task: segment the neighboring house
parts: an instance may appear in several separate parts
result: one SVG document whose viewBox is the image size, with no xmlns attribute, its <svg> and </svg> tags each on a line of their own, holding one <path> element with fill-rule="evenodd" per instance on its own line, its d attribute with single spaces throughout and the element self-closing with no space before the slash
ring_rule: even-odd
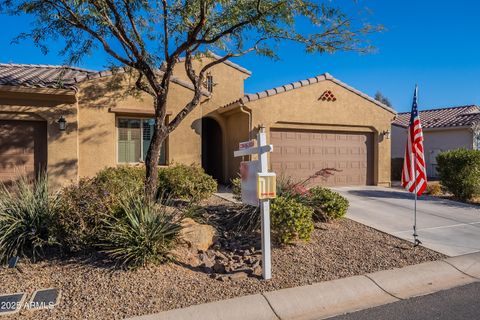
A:
<svg viewBox="0 0 480 320">
<path fill-rule="evenodd" d="M 214 67 L 209 74 L 201 103 L 166 140 L 162 149 L 161 166 L 176 163 L 199 163 L 217 180 L 224 183 L 237 176 L 240 159 L 232 157 L 240 142 L 254 138 L 259 126 L 265 126 L 274 150 L 271 156 L 271 168 L 278 173 L 299 178 L 306 178 L 322 168 L 334 168 L 341 170 L 326 181 L 316 180 L 326 185 L 390 185 L 390 142 L 388 133 L 396 111 L 326 74 L 253 94 L 244 95 L 244 81 L 251 75 L 249 71 L 231 62 L 227 61 Z M 131 78 L 127 72 L 100 72 L 71 67 L 35 65 L 0 64 L 0 180 L 7 181 L 22 173 L 33 174 L 46 167 L 51 181 L 56 186 L 93 175 L 104 167 L 143 162 L 151 137 L 153 112 L 151 99 L 148 95 L 135 96 L 123 94 Z M 170 118 L 180 110 L 193 94 L 181 61 L 174 71 L 167 112 Z M 61 132 L 58 121 L 64 118 L 67 122 L 66 130 Z M 195 63 L 196 69 L 212 58 L 205 58 Z"/>
<path fill-rule="evenodd" d="M 424 152 L 428 177 L 437 178 L 437 165 L 436 156 L 441 152 L 449 150 L 461 148 L 472 149 L 480 149 L 480 106 L 471 105 L 469 106 L 464 106 L 443 108 L 427 110 L 419 112 L 422 124 L 424 137 Z M 399 113 L 392 125 L 392 159 L 403 159 L 406 145 L 407 128 L 411 114 L 409 113 Z"/>
</svg>

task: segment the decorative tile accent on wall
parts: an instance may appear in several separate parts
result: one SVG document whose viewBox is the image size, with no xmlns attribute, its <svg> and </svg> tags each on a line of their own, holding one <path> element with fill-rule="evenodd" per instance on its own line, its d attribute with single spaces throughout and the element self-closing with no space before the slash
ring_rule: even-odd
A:
<svg viewBox="0 0 480 320">
<path fill-rule="evenodd" d="M 334 95 L 330 90 L 327 90 L 320 96 L 319 100 L 324 101 L 329 101 L 327 102 L 333 101 L 331 102 L 336 101 L 336 97 Z"/>
</svg>

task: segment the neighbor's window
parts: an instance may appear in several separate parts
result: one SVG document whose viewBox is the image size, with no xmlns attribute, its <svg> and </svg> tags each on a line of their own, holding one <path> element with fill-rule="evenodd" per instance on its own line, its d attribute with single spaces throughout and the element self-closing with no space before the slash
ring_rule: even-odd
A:
<svg viewBox="0 0 480 320">
<path fill-rule="evenodd" d="M 474 133 L 474 149 L 476 150 L 480 150 L 480 131 Z"/>
<path fill-rule="evenodd" d="M 135 163 L 144 162 L 152 138 L 154 123 L 154 119 L 118 118 L 118 163 Z M 159 164 L 163 165 L 166 164 L 166 160 L 165 143 L 162 143 Z"/>
</svg>

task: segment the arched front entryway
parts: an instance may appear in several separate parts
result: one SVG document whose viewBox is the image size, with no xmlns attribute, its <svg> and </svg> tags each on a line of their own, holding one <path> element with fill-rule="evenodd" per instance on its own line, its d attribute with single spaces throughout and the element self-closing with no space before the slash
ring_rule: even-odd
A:
<svg viewBox="0 0 480 320">
<path fill-rule="evenodd" d="M 202 166 L 206 173 L 210 175 L 220 183 L 223 183 L 223 161 L 222 157 L 223 153 L 222 130 L 218 122 L 212 118 L 207 117 L 202 119 Z"/>
</svg>

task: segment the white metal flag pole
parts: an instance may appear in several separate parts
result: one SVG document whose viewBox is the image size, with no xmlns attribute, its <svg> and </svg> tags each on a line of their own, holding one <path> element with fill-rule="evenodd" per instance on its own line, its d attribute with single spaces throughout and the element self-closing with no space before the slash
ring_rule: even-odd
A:
<svg viewBox="0 0 480 320">
<path fill-rule="evenodd" d="M 417 174 L 417 165 L 415 160 L 414 172 L 415 180 L 414 182 L 415 186 L 414 195 L 415 193 L 414 200 L 414 223 L 413 227 L 414 245 L 415 247 L 422 243 L 418 238 L 418 235 L 416 230 L 417 224 L 417 202 L 418 194 L 417 196 L 418 191 Z M 414 157 L 416 157 L 416 152 L 414 152 Z"/>
<path fill-rule="evenodd" d="M 414 200 L 414 220 L 413 231 L 414 243 L 414 247 L 418 246 L 422 242 L 418 239 L 418 235 L 416 230 L 417 224 L 417 209 L 418 187 L 418 180 L 417 182 L 418 175 L 417 170 L 418 166 L 417 161 L 417 155 L 416 144 L 413 144 L 412 149 L 414 168 L 414 195 L 415 193 Z M 418 93 L 418 89 L 416 85 L 415 92 L 415 96 L 416 98 Z M 415 137 L 415 132 L 414 132 L 410 134 L 414 137 Z M 411 131 L 414 131 L 413 128 L 410 128 Z"/>
</svg>

